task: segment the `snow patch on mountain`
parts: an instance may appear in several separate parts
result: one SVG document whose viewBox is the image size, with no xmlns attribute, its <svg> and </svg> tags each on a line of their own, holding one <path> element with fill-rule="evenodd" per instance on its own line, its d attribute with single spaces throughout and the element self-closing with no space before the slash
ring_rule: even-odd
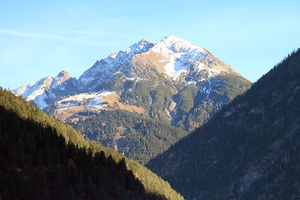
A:
<svg viewBox="0 0 300 200">
<path fill-rule="evenodd" d="M 21 96 L 27 100 L 27 101 L 31 101 L 35 103 L 37 107 L 38 107 L 43 110 L 44 108 L 48 107 L 51 102 L 55 99 L 62 96 L 67 95 L 69 92 L 74 93 L 74 91 L 70 91 L 70 87 L 72 87 L 72 84 L 76 86 L 76 80 L 71 80 L 71 77 L 68 72 L 64 71 L 62 71 L 54 78 L 49 76 L 39 80 L 31 84 L 25 85 L 13 90 L 13 94 L 14 93 L 18 96 L 23 95 Z M 67 81 L 70 79 L 70 82 Z"/>
<path fill-rule="evenodd" d="M 206 95 L 206 97 L 201 101 L 205 101 L 209 100 L 209 96 L 212 90 L 211 82 L 211 78 L 209 78 L 206 83 L 198 88 L 198 90 L 202 93 Z"/>
<path fill-rule="evenodd" d="M 172 35 L 165 38 L 151 49 L 153 52 L 160 55 L 160 57 L 165 58 L 160 63 L 166 63 L 164 68 L 168 76 L 175 80 L 185 73 L 186 73 L 196 64 L 195 68 L 199 71 L 205 69 L 209 69 L 209 76 L 215 75 L 220 73 L 218 70 L 210 68 L 204 64 L 198 61 L 204 59 L 208 56 L 207 51 L 202 48 L 195 45 L 188 41 L 182 39 Z"/>
<path fill-rule="evenodd" d="M 41 109 L 42 110 L 47 107 L 49 106 L 46 102 L 45 100 L 47 99 L 47 95 L 44 93 L 42 93 L 42 94 L 36 97 L 34 101 L 37 107 Z"/>
<path fill-rule="evenodd" d="M 190 85 L 192 85 L 192 83 L 195 87 L 197 83 L 197 82 L 193 80 L 187 82 L 187 86 Z"/>
<path fill-rule="evenodd" d="M 115 92 L 111 91 L 100 91 L 102 92 L 94 93 L 83 93 L 76 95 L 68 97 L 57 102 L 58 104 L 59 110 L 64 110 L 69 109 L 73 107 L 76 107 L 82 105 L 85 107 L 82 109 L 91 110 L 100 110 L 107 107 L 107 105 L 102 101 L 104 97 L 115 94 Z"/>
<path fill-rule="evenodd" d="M 169 60 L 168 64 L 165 65 L 164 68 L 167 74 L 171 77 L 175 79 L 176 79 L 183 73 L 187 72 L 187 70 L 185 66 L 180 65 L 176 62 L 176 58 L 173 58 Z"/>
<path fill-rule="evenodd" d="M 12 91 L 17 95 L 22 95 L 22 97 L 29 101 L 33 100 L 38 96 L 42 94 L 48 89 L 49 89 L 51 85 L 53 82 L 53 78 L 48 76 L 48 77 L 42 79 L 31 84 L 26 85 L 16 89 L 16 90 Z"/>
<path fill-rule="evenodd" d="M 183 53 L 190 52 L 194 50 L 196 50 L 200 52 L 204 52 L 204 49 L 195 45 L 192 43 L 188 41 L 181 38 L 177 37 L 173 35 L 163 38 L 161 42 L 156 45 L 157 46 L 164 46 L 169 49 L 175 53 Z"/>
</svg>

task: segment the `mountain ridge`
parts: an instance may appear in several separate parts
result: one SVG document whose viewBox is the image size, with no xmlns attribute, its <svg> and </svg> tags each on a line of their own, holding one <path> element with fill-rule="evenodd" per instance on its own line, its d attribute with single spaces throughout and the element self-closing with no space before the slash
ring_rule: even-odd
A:
<svg viewBox="0 0 300 200">
<path fill-rule="evenodd" d="M 14 94 L 20 95 L 29 100 L 33 100 L 38 95 L 28 98 L 30 92 L 25 91 L 28 86 L 34 86 L 38 82 L 44 81 L 44 79 L 49 80 L 47 81 L 52 82 L 57 79 L 62 75 L 63 75 L 61 82 L 64 82 L 71 78 L 76 81 L 79 88 L 80 93 L 86 92 L 90 92 L 94 89 L 83 89 L 87 81 L 92 81 L 86 77 L 94 77 L 90 74 L 96 74 L 104 72 L 108 74 L 113 74 L 117 72 L 112 69 L 116 64 L 123 64 L 129 62 L 132 57 L 139 55 L 148 54 L 152 51 L 158 54 L 165 54 L 169 60 L 173 60 L 174 56 L 176 60 L 178 55 L 173 56 L 170 52 L 181 54 L 183 53 L 190 52 L 192 55 L 182 56 L 187 58 L 183 61 L 180 62 L 188 62 L 185 60 L 192 60 L 192 63 L 187 63 L 194 65 L 199 65 L 199 59 L 203 57 L 208 57 L 213 60 L 215 60 L 225 66 L 224 68 L 219 71 L 230 72 L 240 75 L 240 74 L 233 70 L 231 67 L 215 57 L 207 50 L 201 47 L 196 46 L 190 42 L 172 35 L 168 37 L 164 37 L 159 43 L 155 44 L 147 39 L 143 39 L 137 43 L 132 45 L 124 51 L 120 51 L 117 53 L 113 53 L 103 59 L 96 61 L 92 67 L 87 70 L 77 79 L 71 77 L 67 71 L 63 70 L 54 78 L 49 76 L 31 84 L 25 85 L 13 90 Z M 180 75 L 182 71 L 180 67 L 175 65 L 174 69 L 170 69 L 166 66 L 163 67 L 166 68 L 159 71 L 165 71 L 167 75 L 172 78 L 178 78 L 178 74 L 172 77 L 172 71 L 179 71 Z M 215 69 L 207 75 L 209 76 L 214 74 L 217 70 Z M 44 90 L 50 89 L 49 88 L 48 84 L 45 84 Z M 212 60 L 208 60 L 206 64 L 211 64 Z M 200 65 L 198 70 L 202 70 L 203 65 Z M 206 70 L 212 67 L 210 66 L 206 66 Z M 50 87 L 54 87 L 57 85 L 55 83 Z M 105 65 L 105 67 L 99 66 L 100 65 Z M 102 67 L 104 71 L 100 71 Z M 128 77 L 129 79 L 134 77 Z"/>
<path fill-rule="evenodd" d="M 214 56 L 204 48 L 196 46 L 190 42 L 172 35 L 162 39 L 160 43 L 154 44 L 149 40 L 144 39 L 139 42 L 132 45 L 125 50 L 114 53 L 103 59 L 96 61 L 94 65 L 83 73 L 78 79 L 72 77 L 64 70 L 58 74 L 55 78 L 47 77 L 31 84 L 25 85 L 12 91 L 17 95 L 21 95 L 29 101 L 36 104 L 38 108 L 45 109 L 49 107 L 53 107 L 53 103 L 69 96 L 73 96 L 82 93 L 98 93 L 102 91 L 108 91 L 118 93 L 123 101 L 123 103 L 127 101 L 126 97 L 122 96 L 124 93 L 123 82 L 128 82 L 151 81 L 151 90 L 161 84 L 169 87 L 173 95 L 192 84 L 205 93 L 208 93 L 212 90 L 206 90 L 210 84 L 210 80 L 216 77 L 229 74 L 242 77 L 229 66 Z M 241 90 L 246 90 L 250 84 L 245 82 L 245 86 Z M 208 83 L 206 87 L 200 87 L 206 82 Z M 161 56 L 160 60 L 154 59 Z M 56 85 L 56 81 L 61 81 Z M 61 77 L 62 80 L 57 80 Z"/>
</svg>

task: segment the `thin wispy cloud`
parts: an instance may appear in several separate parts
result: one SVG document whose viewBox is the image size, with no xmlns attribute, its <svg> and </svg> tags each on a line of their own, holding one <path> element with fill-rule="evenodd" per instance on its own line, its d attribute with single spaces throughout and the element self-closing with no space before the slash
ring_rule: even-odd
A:
<svg viewBox="0 0 300 200">
<path fill-rule="evenodd" d="M 45 39 L 60 40 L 76 42 L 74 43 L 79 45 L 94 46 L 99 46 L 103 47 L 108 46 L 104 40 L 100 42 L 98 37 L 98 41 L 96 42 L 91 41 L 87 38 L 92 35 L 96 36 L 101 35 L 99 36 L 104 36 L 104 34 L 100 32 L 101 33 L 90 31 L 82 31 L 78 30 L 74 31 L 75 30 L 65 31 L 61 31 L 59 32 L 60 34 L 55 33 L 51 34 L 31 33 L 27 32 L 11 30 L 7 29 L 0 29 L 0 35 L 7 35 L 21 37 L 26 37 L 40 39 Z"/>
<path fill-rule="evenodd" d="M 25 37 L 37 38 L 46 39 L 53 39 L 64 40 L 68 40 L 68 38 L 58 35 L 52 34 L 47 34 L 33 33 L 18 31 L 6 29 L 0 29 L 0 34 L 10 35 L 14 36 Z"/>
</svg>

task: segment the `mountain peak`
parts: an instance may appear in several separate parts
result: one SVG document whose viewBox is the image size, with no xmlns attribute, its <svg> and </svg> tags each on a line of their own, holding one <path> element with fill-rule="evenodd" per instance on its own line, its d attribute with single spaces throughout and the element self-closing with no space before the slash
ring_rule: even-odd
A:
<svg viewBox="0 0 300 200">
<path fill-rule="evenodd" d="M 69 73 L 65 70 L 63 70 L 54 78 L 65 77 L 70 77 Z"/>
<path fill-rule="evenodd" d="M 183 41 L 187 42 L 187 41 L 181 38 L 174 35 L 170 35 L 165 37 L 161 40 L 163 41 L 176 42 Z"/>
<path fill-rule="evenodd" d="M 173 35 L 169 35 L 171 36 L 165 37 L 151 49 L 158 53 L 168 54 L 172 52 L 173 53 L 178 54 L 176 53 L 182 54 L 180 53 L 195 52 L 205 52 L 205 50 L 203 48 L 199 47 L 188 41 Z"/>
<path fill-rule="evenodd" d="M 55 86 L 59 85 L 64 82 L 71 78 L 71 77 L 67 71 L 63 70 L 55 77 L 54 81 L 55 79 L 55 83 L 54 86 Z"/>
<path fill-rule="evenodd" d="M 146 39 L 142 39 L 142 40 L 137 43 L 136 43 L 132 45 L 127 49 L 125 50 L 126 54 L 134 55 L 135 54 L 139 54 L 145 52 L 146 52 L 154 46 L 154 45 L 150 40 Z"/>
<path fill-rule="evenodd" d="M 168 80 L 174 81 L 174 87 L 181 83 L 188 84 L 192 81 L 206 80 L 216 76 L 222 72 L 232 72 L 229 66 L 219 60 L 213 55 L 206 50 L 193 44 L 190 42 L 176 36 L 171 35 L 162 39 L 160 43 L 154 44 L 149 39 L 143 39 L 124 50 L 114 53 L 103 59 L 96 61 L 94 65 L 83 73 L 78 80 L 72 78 L 67 71 L 63 70 L 54 78 L 50 77 L 45 83 L 33 84 L 19 88 L 14 92 L 19 95 L 25 94 L 25 99 L 35 91 L 40 91 L 31 96 L 30 100 L 34 99 L 45 91 L 39 88 L 53 89 L 54 93 L 59 92 L 59 97 L 67 93 L 62 91 L 67 87 L 72 93 L 94 92 L 98 92 L 102 90 L 111 90 L 114 80 L 124 76 L 128 79 L 147 80 L 153 80 L 158 73 Z M 51 100 L 55 95 L 49 91 L 46 96 Z"/>
<path fill-rule="evenodd" d="M 171 36 L 165 37 L 163 38 L 160 43 L 164 45 L 168 48 L 175 52 L 180 52 L 194 49 L 198 49 L 202 51 L 202 48 L 195 45 L 193 43 L 178 37 L 173 35 L 169 35 Z"/>
<path fill-rule="evenodd" d="M 154 43 L 148 39 L 145 38 L 141 40 L 138 42 L 139 45 L 152 44 Z"/>
</svg>

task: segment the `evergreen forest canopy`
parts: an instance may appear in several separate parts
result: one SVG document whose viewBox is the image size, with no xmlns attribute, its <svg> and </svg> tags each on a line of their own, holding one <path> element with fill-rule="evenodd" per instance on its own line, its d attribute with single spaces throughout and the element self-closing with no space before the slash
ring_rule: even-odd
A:
<svg viewBox="0 0 300 200">
<path fill-rule="evenodd" d="M 169 124 L 152 119 L 139 116 L 138 114 L 122 110 L 116 110 L 108 111 L 104 110 L 99 113 L 93 112 L 80 113 L 80 115 L 84 117 L 84 121 L 81 117 L 76 123 L 70 122 L 71 125 L 80 132 L 84 132 L 89 139 L 99 142 L 105 146 L 109 146 L 125 154 L 125 156 L 132 158 L 143 164 L 147 163 L 152 158 L 168 149 L 173 144 L 183 137 L 187 135 L 187 132 L 180 128 L 173 127 Z"/>
<path fill-rule="evenodd" d="M 85 199 L 90 198 L 111 199 L 182 199 L 182 197 L 173 190 L 170 185 L 136 162 L 121 155 L 111 150 L 104 148 L 98 144 L 84 139 L 80 133 L 74 130 L 71 126 L 64 124 L 60 121 L 50 117 L 30 104 L 20 97 L 17 97 L 6 90 L 0 89 L 0 151 L 1 155 L 0 178 L 0 199 Z"/>
<path fill-rule="evenodd" d="M 155 172 L 170 182 L 175 189 L 183 194 L 185 198 L 192 199 L 299 199 L 300 191 L 299 183 L 300 177 L 300 154 L 299 150 L 300 140 L 300 49 L 290 55 L 260 79 L 244 94 L 239 96 L 226 106 L 207 123 L 174 145 L 165 152 L 149 162 L 147 166 Z"/>
</svg>

